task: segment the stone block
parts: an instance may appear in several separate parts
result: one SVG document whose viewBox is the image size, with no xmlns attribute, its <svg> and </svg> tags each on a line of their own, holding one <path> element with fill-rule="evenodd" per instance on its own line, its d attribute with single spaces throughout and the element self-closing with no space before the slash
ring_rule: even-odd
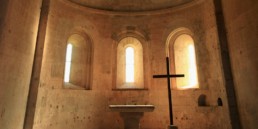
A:
<svg viewBox="0 0 258 129">
<path fill-rule="evenodd" d="M 178 129 L 178 127 L 174 125 L 169 125 L 167 129 Z"/>
</svg>

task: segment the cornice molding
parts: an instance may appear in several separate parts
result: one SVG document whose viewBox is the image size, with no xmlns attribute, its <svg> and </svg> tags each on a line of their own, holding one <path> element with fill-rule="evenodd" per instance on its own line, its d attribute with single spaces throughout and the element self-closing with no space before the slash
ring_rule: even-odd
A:
<svg viewBox="0 0 258 129">
<path fill-rule="evenodd" d="M 72 2 L 68 0 L 60 0 L 67 4 L 73 7 L 81 9 L 82 11 L 86 11 L 90 13 L 96 14 L 107 15 L 115 15 L 130 16 L 147 15 L 157 15 L 169 13 L 178 11 L 183 10 L 196 5 L 203 3 L 206 0 L 194 0 L 192 1 L 178 6 L 159 9 L 150 10 L 144 11 L 131 11 L 133 12 L 125 11 L 118 11 L 116 10 L 112 11 L 104 9 L 98 9 L 85 6 Z"/>
</svg>

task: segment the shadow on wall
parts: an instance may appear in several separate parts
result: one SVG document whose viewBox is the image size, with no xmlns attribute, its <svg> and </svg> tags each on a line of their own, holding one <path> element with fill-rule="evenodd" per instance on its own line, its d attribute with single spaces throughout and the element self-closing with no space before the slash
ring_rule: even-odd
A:
<svg viewBox="0 0 258 129">
<path fill-rule="evenodd" d="M 207 100 L 206 95 L 202 94 L 198 97 L 198 106 L 200 107 L 209 106 L 211 106 L 207 104 Z M 221 98 L 219 97 L 217 100 L 217 106 L 223 106 L 223 103 Z"/>
<path fill-rule="evenodd" d="M 202 94 L 198 97 L 198 106 L 202 107 L 203 106 L 208 106 L 206 100 L 206 95 Z"/>
<path fill-rule="evenodd" d="M 217 101 L 217 105 L 219 106 L 223 106 L 223 103 L 221 98 L 218 98 Z"/>
</svg>

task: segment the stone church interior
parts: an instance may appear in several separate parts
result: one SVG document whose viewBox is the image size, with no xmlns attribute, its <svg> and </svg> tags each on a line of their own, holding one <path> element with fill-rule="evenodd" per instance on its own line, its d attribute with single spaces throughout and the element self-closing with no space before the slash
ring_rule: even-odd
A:
<svg viewBox="0 0 258 129">
<path fill-rule="evenodd" d="M 258 0 L 252 0 L 25 0 L 1 0 L 0 7 L 0 129 L 167 129 L 171 128 L 186 129 L 258 129 L 258 8 Z M 184 74 L 184 77 L 169 78 L 173 75 Z M 165 78 L 153 78 L 154 75 L 161 75 Z M 169 113 L 173 114 L 171 121 Z"/>
</svg>

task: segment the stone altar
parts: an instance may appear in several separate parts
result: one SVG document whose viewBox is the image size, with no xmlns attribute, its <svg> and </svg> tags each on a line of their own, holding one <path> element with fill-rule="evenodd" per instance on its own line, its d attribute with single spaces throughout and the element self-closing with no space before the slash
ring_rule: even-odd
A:
<svg viewBox="0 0 258 129">
<path fill-rule="evenodd" d="M 154 105 L 109 105 L 110 110 L 116 112 L 120 112 L 120 115 L 124 121 L 124 129 L 139 129 L 140 120 L 144 114 L 144 112 L 152 112 L 154 109 L 155 108 Z"/>
</svg>

